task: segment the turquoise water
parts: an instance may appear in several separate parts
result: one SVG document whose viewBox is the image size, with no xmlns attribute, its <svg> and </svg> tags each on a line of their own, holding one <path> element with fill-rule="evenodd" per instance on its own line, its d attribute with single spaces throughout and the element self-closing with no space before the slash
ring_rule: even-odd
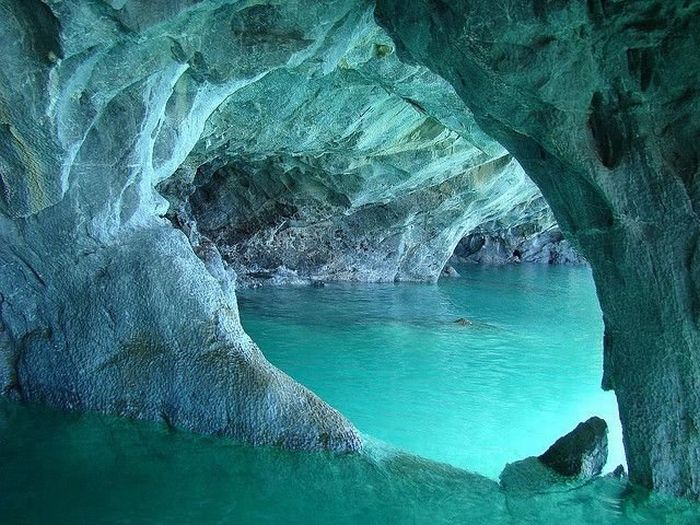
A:
<svg viewBox="0 0 700 525">
<path fill-rule="evenodd" d="M 298 453 L 270 448 L 253 448 L 226 440 L 169 430 L 162 425 L 91 414 L 67 414 L 38 407 L 26 407 L 0 398 L 0 524 L 316 524 L 580 524 L 699 523 L 700 509 L 696 504 L 654 496 L 606 476 L 576 488 L 562 487 L 539 493 L 504 493 L 493 480 L 458 467 L 465 467 L 493 478 L 504 462 L 538 452 L 579 420 L 596 412 L 614 422 L 614 401 L 600 391 L 600 319 L 587 270 L 524 268 L 474 269 L 462 280 L 430 285 L 337 286 L 249 291 L 240 299 L 244 323 L 266 349 L 271 359 L 345 411 L 369 437 L 363 454 Z M 465 328 L 451 323 L 455 317 L 470 317 L 474 324 Z M 400 448 L 453 464 L 417 457 Z"/>
<path fill-rule="evenodd" d="M 164 426 L 90 414 L 79 415 L 63 414 L 39 408 L 26 408 L 0 399 L 0 524 L 39 524 L 169 524 L 436 524 L 463 523 L 471 525 L 600 524 L 698 524 L 700 512 L 696 505 L 628 490 L 617 480 L 603 478 L 575 490 L 562 490 L 550 493 L 504 495 L 495 482 L 443 464 L 371 447 L 370 454 L 336 456 L 320 453 L 297 453 L 267 448 L 254 448 L 235 444 L 226 440 L 168 431 Z"/>
<path fill-rule="evenodd" d="M 602 319 L 589 269 L 524 265 L 498 268 L 471 266 L 460 268 L 463 278 L 442 280 L 437 285 L 413 284 L 350 285 L 330 284 L 323 288 L 310 287 L 242 290 L 239 300 L 243 325 L 273 363 L 307 386 L 345 414 L 362 432 L 412 453 L 497 478 L 506 463 L 544 452 L 548 446 L 583 420 L 597 414 L 610 425 L 608 470 L 625 461 L 614 393 L 601 391 L 602 357 Z M 473 324 L 462 327 L 453 321 L 467 317 Z"/>
</svg>

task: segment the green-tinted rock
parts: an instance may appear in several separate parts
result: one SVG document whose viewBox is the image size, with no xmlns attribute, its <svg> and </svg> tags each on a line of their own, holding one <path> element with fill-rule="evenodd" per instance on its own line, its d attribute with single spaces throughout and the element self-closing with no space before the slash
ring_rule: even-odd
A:
<svg viewBox="0 0 700 525">
<path fill-rule="evenodd" d="M 697 91 L 700 59 L 697 49 L 700 30 L 699 1 L 568 2 L 377 0 L 377 16 L 394 38 L 400 58 L 423 64 L 450 81 L 483 128 L 512 152 L 543 192 L 563 230 L 575 241 L 592 267 L 605 321 L 605 359 L 603 387 L 616 390 L 632 482 L 675 494 L 700 496 L 700 335 L 698 331 L 700 294 L 698 147 L 700 132 L 700 97 Z"/>
</svg>

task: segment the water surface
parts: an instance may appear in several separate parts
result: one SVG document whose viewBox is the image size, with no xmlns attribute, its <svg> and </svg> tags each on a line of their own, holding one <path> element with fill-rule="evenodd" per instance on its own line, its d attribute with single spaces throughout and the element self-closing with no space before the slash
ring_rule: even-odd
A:
<svg viewBox="0 0 700 525">
<path fill-rule="evenodd" d="M 366 453 L 340 456 L 323 453 L 298 453 L 270 448 L 255 448 L 216 438 L 168 430 L 164 425 L 91 414 L 66 414 L 38 407 L 24 407 L 0 398 L 0 523 L 9 525 L 142 524 L 399 524 L 542 525 L 658 524 L 693 525 L 700 521 L 698 504 L 655 496 L 639 490 L 630 490 L 618 480 L 603 477 L 573 490 L 564 487 L 545 493 L 505 493 L 491 480 L 448 465 L 436 463 L 370 443 Z"/>
<path fill-rule="evenodd" d="M 581 421 L 597 414 L 610 425 L 608 470 L 625 461 L 614 393 L 601 391 L 602 361 L 602 318 L 589 268 L 533 265 L 499 267 L 466 266 L 458 268 L 463 278 L 442 280 L 437 284 L 329 284 L 324 287 L 269 288 L 240 291 L 239 301 L 243 325 L 271 361 L 348 416 L 362 432 L 416 454 L 481 473 L 495 479 L 507 462 L 538 454 Z M 467 318 L 472 324 L 463 327 L 453 321 Z"/>
<path fill-rule="evenodd" d="M 244 322 L 274 361 L 348 414 L 363 432 L 393 445 L 369 437 L 364 453 L 338 456 L 326 453 L 304 453 L 242 445 L 227 440 L 170 430 L 164 425 L 91 414 L 68 414 L 0 399 L 0 524 L 404 524 L 466 523 L 475 525 L 596 524 L 699 524 L 699 505 L 628 488 L 624 482 L 604 476 L 577 488 L 559 487 L 543 492 L 505 493 L 493 479 L 505 462 L 540 452 L 556 437 L 589 414 L 601 414 L 614 426 L 611 434 L 612 464 L 621 459 L 613 398 L 600 392 L 600 318 L 588 270 L 527 268 L 473 269 L 463 279 L 432 285 L 329 286 L 325 288 L 270 289 L 244 292 L 241 301 Z M 451 322 L 458 317 L 468 317 L 474 323 L 464 328 Z"/>
</svg>

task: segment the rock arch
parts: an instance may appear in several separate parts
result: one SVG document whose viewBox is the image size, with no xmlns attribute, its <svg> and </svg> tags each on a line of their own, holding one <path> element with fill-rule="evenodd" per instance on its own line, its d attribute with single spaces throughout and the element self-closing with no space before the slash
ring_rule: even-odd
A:
<svg viewBox="0 0 700 525">
<path fill-rule="evenodd" d="M 303 127 L 268 137 L 270 148 L 255 150 L 264 141 L 251 124 L 275 116 L 289 104 L 283 87 L 276 92 L 283 104 L 255 105 L 259 81 L 294 71 L 312 80 L 338 71 L 370 84 L 386 99 L 389 85 L 363 76 L 357 64 L 371 56 L 383 74 L 396 74 L 389 66 L 394 43 L 375 29 L 371 0 L 331 2 L 290 1 L 267 6 L 233 0 L 30 0 L 0 0 L 0 268 L 0 390 L 6 395 L 74 409 L 91 409 L 166 422 L 196 431 L 225 434 L 253 442 L 301 448 L 358 449 L 359 434 L 345 418 L 269 364 L 239 325 L 232 276 L 217 253 L 206 243 L 197 244 L 165 220 L 168 204 L 155 186 L 218 158 L 252 153 L 252 165 L 304 143 Z M 402 57 L 426 65 L 452 84 L 462 100 L 445 90 L 444 79 L 413 69 L 411 75 L 440 97 L 420 101 L 413 92 L 394 93 L 390 107 L 410 113 L 417 140 L 438 136 L 442 125 L 451 141 L 466 140 L 489 161 L 508 154 L 478 129 L 472 117 L 519 159 L 553 207 L 560 223 L 592 264 L 606 323 L 604 385 L 618 394 L 632 479 L 651 488 L 696 496 L 700 493 L 700 403 L 698 218 L 698 2 L 515 1 L 378 0 L 376 14 L 392 35 Z M 350 132 L 332 148 L 357 147 L 362 136 Z M 225 109 L 239 116 L 239 128 L 230 129 Z M 484 168 L 477 176 L 482 183 L 494 170 Z M 382 137 L 367 133 L 365 144 Z"/>
<path fill-rule="evenodd" d="M 506 1 L 377 0 L 377 18 L 392 34 L 402 58 L 424 64 L 451 82 L 483 128 L 507 147 L 539 186 L 561 225 L 591 263 L 605 321 L 603 386 L 617 394 L 632 481 L 670 493 L 694 496 L 700 495 L 700 365 L 698 236 L 700 103 L 697 90 L 700 61 L 695 51 L 700 33 L 699 2 L 616 2 Z"/>
</svg>

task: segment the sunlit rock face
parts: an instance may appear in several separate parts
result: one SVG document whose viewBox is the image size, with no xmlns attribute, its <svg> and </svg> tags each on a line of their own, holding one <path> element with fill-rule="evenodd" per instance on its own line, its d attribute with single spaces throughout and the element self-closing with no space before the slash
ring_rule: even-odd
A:
<svg viewBox="0 0 700 525">
<path fill-rule="evenodd" d="M 473 113 L 478 123 L 512 152 L 541 189 L 563 230 L 574 239 L 592 266 L 605 322 L 604 387 L 614 389 L 618 399 L 631 480 L 663 491 L 694 496 L 700 495 L 700 342 L 698 331 L 700 295 L 700 250 L 698 242 L 699 167 L 700 99 L 698 95 L 700 3 L 695 1 L 582 2 L 443 0 L 378 0 L 377 15 L 396 41 L 400 57 L 426 65 L 451 82 Z"/>
<path fill-rule="evenodd" d="M 368 281 L 435 280 L 462 235 L 484 223 L 498 220 L 507 225 L 527 220 L 539 223 L 553 222 L 552 215 L 536 187 L 501 145 L 482 133 L 451 86 L 424 67 L 403 65 L 396 56 L 393 43 L 373 21 L 371 5 L 358 4 L 347 20 L 334 28 L 332 47 L 323 47 L 304 61 L 271 71 L 228 96 L 207 121 L 200 140 L 180 170 L 158 188 L 173 204 L 168 215 L 197 245 L 203 242 L 218 248 L 226 263 L 237 273 L 239 285 L 337 280 Z M 261 7 L 249 10 L 258 25 Z"/>
</svg>

